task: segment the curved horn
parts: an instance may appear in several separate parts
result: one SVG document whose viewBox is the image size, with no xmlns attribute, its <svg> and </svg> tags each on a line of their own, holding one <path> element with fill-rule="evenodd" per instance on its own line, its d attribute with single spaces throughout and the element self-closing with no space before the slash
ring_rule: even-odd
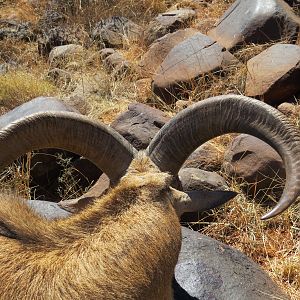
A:
<svg viewBox="0 0 300 300">
<path fill-rule="evenodd" d="M 0 168 L 4 167 L 26 152 L 43 148 L 56 148 L 70 151 L 84 156 L 106 173 L 113 183 L 117 181 L 125 172 L 136 152 L 134 149 L 124 138 L 111 128 L 101 124 L 94 122 L 83 116 L 70 112 L 40 112 L 18 120 L 3 128 L 0 132 Z"/>
<path fill-rule="evenodd" d="M 204 100 L 189 107 L 178 114 L 159 131 L 150 144 L 147 150 L 150 157 L 157 166 L 163 171 L 168 171 L 173 174 L 177 174 L 180 168 L 189 155 L 198 147 L 209 140 L 220 135 L 233 132 L 246 133 L 257 137 L 271 145 L 280 155 L 284 162 L 286 171 L 286 184 L 282 195 L 278 203 L 271 211 L 262 217 L 262 219 L 267 219 L 275 216 L 281 213 L 293 203 L 300 194 L 300 137 L 299 133 L 278 110 L 258 100 L 243 96 L 233 95 L 225 95 L 211 98 Z"/>
</svg>

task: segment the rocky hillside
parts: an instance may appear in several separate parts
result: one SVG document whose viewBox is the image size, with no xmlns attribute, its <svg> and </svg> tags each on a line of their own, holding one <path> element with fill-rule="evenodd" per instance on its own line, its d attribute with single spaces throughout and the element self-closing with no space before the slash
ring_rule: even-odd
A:
<svg viewBox="0 0 300 300">
<path fill-rule="evenodd" d="M 50 96 L 63 101 L 64 108 L 86 115 L 90 118 L 110 125 L 122 135 L 137 149 L 145 149 L 158 131 L 173 116 L 184 108 L 209 97 L 228 94 L 237 94 L 252 97 L 267 103 L 285 114 L 295 126 L 300 127 L 300 0 L 272 0 L 268 1 L 252 0 L 144 0 L 140 1 L 118 0 L 40 0 L 0 0 L 0 120 L 0 128 L 4 126 L 8 112 L 24 103 L 29 111 L 40 105 L 53 107 Z M 206 189 L 215 190 L 231 188 L 240 194 L 237 198 L 223 207 L 201 215 L 195 214 L 187 215 L 181 220 L 203 233 L 235 247 L 260 264 L 276 282 L 293 300 L 300 299 L 300 208 L 299 203 L 282 216 L 267 222 L 260 221 L 259 216 L 277 199 L 282 190 L 285 174 L 283 163 L 279 156 L 270 146 L 251 136 L 231 134 L 214 139 L 199 148 L 188 158 L 179 174 L 184 190 Z M 20 167 L 11 167 L 4 172 L 1 180 L 6 187 L 17 189 L 26 197 L 43 197 L 47 200 L 63 201 L 63 207 L 72 210 L 80 209 L 87 204 L 70 200 L 92 185 L 100 177 L 100 195 L 109 187 L 109 180 L 102 172 L 78 156 L 63 152 L 58 154 L 48 150 L 34 155 L 30 160 L 32 166 L 41 161 L 45 164 L 30 171 L 20 171 Z"/>
</svg>

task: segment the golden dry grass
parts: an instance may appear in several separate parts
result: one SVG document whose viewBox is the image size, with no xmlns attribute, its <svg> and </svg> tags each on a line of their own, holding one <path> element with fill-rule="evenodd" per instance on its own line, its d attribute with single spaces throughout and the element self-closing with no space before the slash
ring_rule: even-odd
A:
<svg viewBox="0 0 300 300">
<path fill-rule="evenodd" d="M 56 88 L 49 82 L 34 75 L 27 72 L 21 71 L 12 71 L 0 76 L 0 104 L 2 112 L 14 108 L 14 107 L 34 98 L 40 96 L 50 96 L 55 94 Z"/>
</svg>

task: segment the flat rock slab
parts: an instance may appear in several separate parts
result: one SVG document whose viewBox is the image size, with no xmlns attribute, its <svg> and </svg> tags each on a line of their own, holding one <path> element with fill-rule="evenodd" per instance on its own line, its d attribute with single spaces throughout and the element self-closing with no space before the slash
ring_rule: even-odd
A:
<svg viewBox="0 0 300 300">
<path fill-rule="evenodd" d="M 272 41 L 286 40 L 291 42 L 296 41 L 300 23 L 300 19 L 295 15 L 292 9 L 288 4 L 281 0 L 236 0 L 230 7 L 221 18 L 214 28 L 207 34 L 228 49 L 238 48 L 245 44 L 256 43 L 264 43 Z"/>
<path fill-rule="evenodd" d="M 183 240 L 178 262 L 175 269 L 175 277 L 177 282 L 174 283 L 175 295 L 174 300 L 239 300 L 243 299 L 252 300 L 260 300 L 289 299 L 261 268 L 244 254 L 233 248 L 206 236 L 182 227 Z"/>
<path fill-rule="evenodd" d="M 174 102 L 176 99 L 172 96 L 182 92 L 183 87 L 189 86 L 191 81 L 196 79 L 200 76 L 212 72 L 221 70 L 237 62 L 233 55 L 209 37 L 201 33 L 196 33 L 174 47 L 173 47 L 157 70 L 157 74 L 153 78 L 153 85 L 152 83 L 153 92 L 162 98 L 167 104 Z"/>
<path fill-rule="evenodd" d="M 270 105 L 277 105 L 292 97 L 294 95 L 300 92 L 300 46 L 288 44 L 275 44 L 258 55 L 254 57 L 247 62 L 247 68 L 248 72 L 246 81 L 245 94 L 251 97 L 258 97 Z"/>
<path fill-rule="evenodd" d="M 196 12 L 191 9 L 179 9 L 177 10 L 169 11 L 158 15 L 153 21 L 151 21 L 144 33 L 144 38 L 146 45 L 150 45 L 152 43 L 157 39 L 165 35 L 165 34 L 173 32 L 183 27 L 184 26 L 188 26 L 192 20 L 196 17 Z"/>
<path fill-rule="evenodd" d="M 149 144 L 155 135 L 165 123 L 169 121 L 169 118 L 166 117 L 162 111 L 140 103 L 130 104 L 127 111 L 120 115 L 111 125 L 111 126 L 133 145 L 137 150 L 146 149 Z"/>
<path fill-rule="evenodd" d="M 186 28 L 188 29 L 179 30 L 173 33 L 169 33 L 158 39 L 152 44 L 148 51 L 144 54 L 139 63 L 143 77 L 151 76 L 155 75 L 158 68 L 173 47 L 174 47 L 181 42 L 199 32 L 199 31 L 193 28 Z"/>
</svg>

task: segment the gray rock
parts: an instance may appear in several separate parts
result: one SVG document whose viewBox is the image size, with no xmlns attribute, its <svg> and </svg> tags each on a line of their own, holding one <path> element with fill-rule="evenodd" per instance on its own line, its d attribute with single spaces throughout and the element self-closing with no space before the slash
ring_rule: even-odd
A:
<svg viewBox="0 0 300 300">
<path fill-rule="evenodd" d="M 181 168 L 178 174 L 182 187 L 183 191 L 202 190 L 226 190 L 228 187 L 226 183 L 225 179 L 218 174 L 214 172 L 210 172 L 203 170 L 195 168 Z"/>
<path fill-rule="evenodd" d="M 145 149 L 149 144 L 155 135 L 160 129 L 169 119 L 164 115 L 162 111 L 140 103 L 130 104 L 127 111 L 120 115 L 111 125 L 118 132 L 134 146 L 137 150 Z"/>
<path fill-rule="evenodd" d="M 288 300 L 289 298 L 270 278 L 260 267 L 241 252 L 215 240 L 183 227 L 182 228 L 182 246 L 178 262 L 175 269 L 174 296 L 174 300 L 190 300 L 194 299 L 205 300 L 239 300 L 243 299 L 252 300 L 271 300 L 277 298 Z"/>
<path fill-rule="evenodd" d="M 45 201 L 37 200 L 28 200 L 26 203 L 36 211 L 36 212 L 40 214 L 47 219 L 51 220 L 69 217 L 71 214 L 65 210 L 59 207 L 57 203 Z"/>
<path fill-rule="evenodd" d="M 180 93 L 184 93 L 184 90 L 190 86 L 192 80 L 196 80 L 200 76 L 202 76 L 208 73 L 222 70 L 231 65 L 237 63 L 237 60 L 227 51 L 224 48 L 207 36 L 200 33 L 196 33 L 174 47 L 168 54 L 156 72 L 156 74 L 153 79 L 152 91 L 164 100 L 168 105 L 176 100 L 174 96 L 180 95 Z"/>
<path fill-rule="evenodd" d="M 1 63 L 3 64 L 0 64 L 0 75 L 3 75 L 7 73 L 9 69 L 9 64 L 5 63 Z"/>
<path fill-rule="evenodd" d="M 152 43 L 157 39 L 163 36 L 168 33 L 173 32 L 179 29 L 189 25 L 196 16 L 196 12 L 191 9 L 179 9 L 177 10 L 169 11 L 158 15 L 148 26 L 144 33 L 144 38 L 146 45 L 150 45 Z"/>
<path fill-rule="evenodd" d="M 37 40 L 36 39 L 36 35 L 34 33 L 33 29 L 30 24 L 30 23 L 26 22 L 22 22 L 11 20 L 6 20 L 0 19 L 0 40 L 8 39 L 12 39 L 21 40 L 28 42 Z"/>
<path fill-rule="evenodd" d="M 227 174 L 231 176 L 234 176 L 238 179 L 242 179 L 251 185 L 253 185 L 253 189 L 248 190 L 251 192 L 258 193 L 260 189 L 264 195 L 264 189 L 271 188 L 281 190 L 285 177 L 285 171 L 283 163 L 278 153 L 269 145 L 255 137 L 245 134 L 241 134 L 233 140 L 231 144 L 225 153 L 223 167 Z"/>
<path fill-rule="evenodd" d="M 245 91 L 245 95 L 252 97 L 258 97 L 270 105 L 277 105 L 290 98 L 300 92 L 300 46 L 288 44 L 275 44 L 251 59 L 247 63 L 247 71 L 248 69 Z"/>
<path fill-rule="evenodd" d="M 151 76 L 155 75 L 158 68 L 170 51 L 170 50 L 178 44 L 191 36 L 192 36 L 198 32 L 196 29 L 190 28 L 186 28 L 188 29 L 179 30 L 173 33 L 166 34 L 166 35 L 156 40 L 151 46 L 148 51 L 144 54 L 139 63 L 140 69 L 141 67 L 141 72 L 143 77 Z"/>
<path fill-rule="evenodd" d="M 82 26 L 78 25 L 71 26 L 65 25 L 59 25 L 52 28 L 46 28 L 42 30 L 38 37 L 38 48 L 39 54 L 44 56 L 48 56 L 51 51 L 54 47 L 71 44 L 84 45 L 89 45 L 90 40 L 88 33 L 84 30 Z"/>
<path fill-rule="evenodd" d="M 102 61 L 106 58 L 112 54 L 113 54 L 117 51 L 112 48 L 105 48 L 99 51 L 100 57 L 100 58 Z"/>
<path fill-rule="evenodd" d="M 293 12 L 289 5 L 281 0 L 269 0 L 265 1 L 257 0 L 236 0 L 230 7 L 221 18 L 214 28 L 208 33 L 209 36 L 227 48 L 227 49 L 238 48 L 245 44 L 249 44 L 253 43 L 258 44 L 274 41 L 284 40 L 292 42 L 292 41 L 296 41 L 300 23 L 299 19 Z"/>
<path fill-rule="evenodd" d="M 103 61 L 104 67 L 105 65 L 106 70 L 114 75 L 118 76 L 123 75 L 130 71 L 130 63 L 117 51 L 107 56 Z"/>
<path fill-rule="evenodd" d="M 65 45 L 54 47 L 51 51 L 49 55 L 49 61 L 50 65 L 54 66 L 58 66 L 62 61 L 67 60 L 73 59 L 76 57 L 80 57 L 80 55 L 82 56 L 84 49 L 81 45 L 71 44 L 67 44 L 69 45 Z"/>
<path fill-rule="evenodd" d="M 92 32 L 91 37 L 92 35 L 92 40 L 102 47 L 107 48 L 120 48 L 126 43 L 126 39 L 129 42 L 136 41 L 140 36 L 141 31 L 141 27 L 125 17 L 118 16 L 114 16 L 107 19 L 102 20 L 96 24 Z"/>
</svg>

